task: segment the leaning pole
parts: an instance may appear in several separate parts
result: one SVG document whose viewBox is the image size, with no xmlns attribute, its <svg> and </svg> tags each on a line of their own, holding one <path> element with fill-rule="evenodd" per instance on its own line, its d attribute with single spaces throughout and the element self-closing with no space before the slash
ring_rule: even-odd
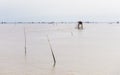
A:
<svg viewBox="0 0 120 75">
<path fill-rule="evenodd" d="M 53 67 L 55 67 L 56 63 L 55 55 L 54 54 L 53 49 L 48 36 L 47 37 L 50 48 L 52 54 L 53 60 L 54 62 Z"/>
</svg>

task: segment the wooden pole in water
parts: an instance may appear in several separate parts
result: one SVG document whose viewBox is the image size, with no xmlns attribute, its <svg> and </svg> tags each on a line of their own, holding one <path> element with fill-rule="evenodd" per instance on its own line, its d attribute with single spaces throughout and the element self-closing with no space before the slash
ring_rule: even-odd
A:
<svg viewBox="0 0 120 75">
<path fill-rule="evenodd" d="M 54 62 L 53 67 L 55 67 L 56 63 L 55 55 L 54 54 L 51 43 L 50 42 L 49 37 L 47 35 L 49 45 L 50 47 L 53 58 Z"/>
<path fill-rule="evenodd" d="M 26 30 L 24 26 L 24 42 L 25 46 L 24 45 L 25 53 L 25 57 L 27 52 L 26 43 L 26 31 L 25 30 Z"/>
</svg>

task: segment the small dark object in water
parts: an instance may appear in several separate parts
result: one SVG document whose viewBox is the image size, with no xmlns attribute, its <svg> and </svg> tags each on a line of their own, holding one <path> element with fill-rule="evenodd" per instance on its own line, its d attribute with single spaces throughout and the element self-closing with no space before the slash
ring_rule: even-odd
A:
<svg viewBox="0 0 120 75">
<path fill-rule="evenodd" d="M 78 29 L 81 29 L 79 28 L 83 29 L 83 22 L 82 21 L 78 21 Z M 80 27 L 80 25 L 81 25 L 81 26 Z"/>
<path fill-rule="evenodd" d="M 118 24 L 119 24 L 119 21 L 115 22 Z"/>
</svg>

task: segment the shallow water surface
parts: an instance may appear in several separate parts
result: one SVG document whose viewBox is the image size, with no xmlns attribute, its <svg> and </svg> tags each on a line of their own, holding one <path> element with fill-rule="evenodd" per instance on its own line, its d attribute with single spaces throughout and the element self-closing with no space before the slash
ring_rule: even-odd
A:
<svg viewBox="0 0 120 75">
<path fill-rule="evenodd" d="M 120 34 L 119 36 L 120 30 L 120 25 L 118 24 L 84 24 L 84 29 L 82 30 L 78 30 L 76 29 L 76 25 L 71 24 L 67 25 L 68 24 L 50 25 L 32 24 L 26 25 L 22 24 L 18 25 L 14 24 L 1 24 L 0 27 L 0 75 L 120 75 L 120 45 Z M 48 41 L 48 37 L 49 38 L 52 49 L 55 55 L 56 61 L 57 61 L 55 67 L 53 67 L 53 58 L 51 53 L 50 46 Z M 26 37 L 26 46 L 27 50 L 26 55 L 24 50 L 25 42 L 24 33 L 24 29 L 25 27 Z"/>
</svg>

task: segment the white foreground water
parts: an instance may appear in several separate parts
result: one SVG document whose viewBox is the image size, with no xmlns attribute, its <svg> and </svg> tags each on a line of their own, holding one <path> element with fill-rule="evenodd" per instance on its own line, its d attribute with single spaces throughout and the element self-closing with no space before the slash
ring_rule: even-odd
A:
<svg viewBox="0 0 120 75">
<path fill-rule="evenodd" d="M 72 24 L 60 24 L 56 25 L 52 24 L 23 24 L 1 24 L 0 27 L 0 75 L 120 75 L 120 24 L 84 24 L 84 28 L 83 30 L 79 30 L 75 29 L 76 25 Z M 49 38 L 56 60 L 56 64 L 54 68 L 53 66 L 53 59 L 48 41 L 48 37 Z M 24 29 L 25 27 L 26 37 L 26 48 L 27 50 L 25 54 L 25 48 L 24 50 L 25 42 L 24 33 Z"/>
</svg>

